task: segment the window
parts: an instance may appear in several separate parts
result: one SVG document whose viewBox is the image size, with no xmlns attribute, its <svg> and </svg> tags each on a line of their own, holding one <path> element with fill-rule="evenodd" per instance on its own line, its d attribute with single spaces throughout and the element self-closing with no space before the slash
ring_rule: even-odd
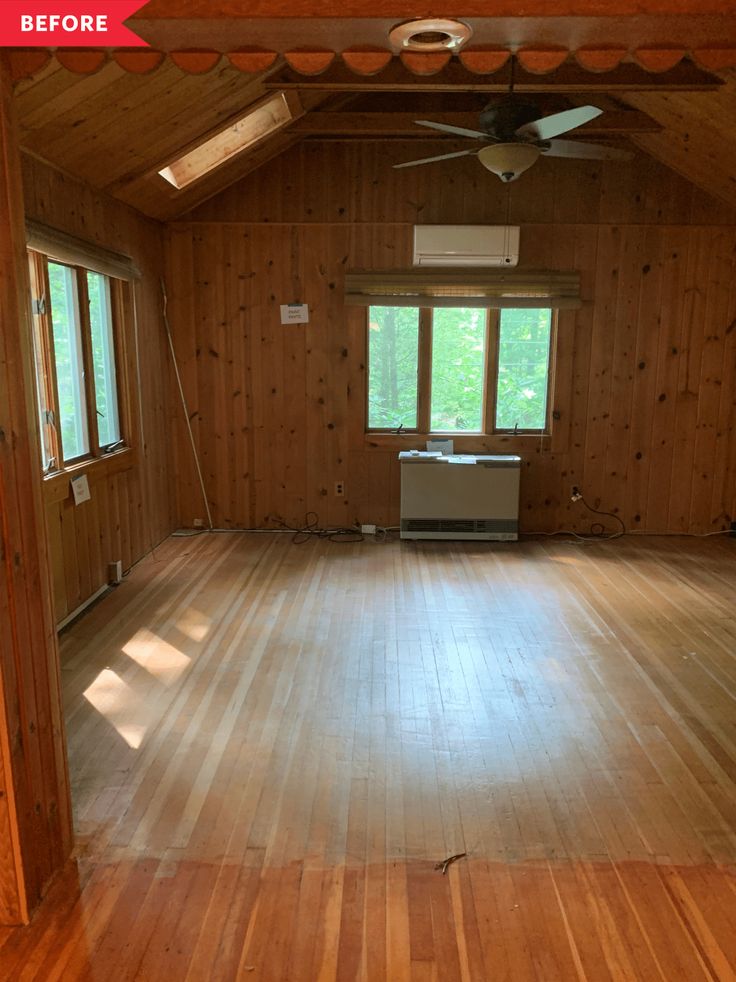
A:
<svg viewBox="0 0 736 982">
<path fill-rule="evenodd" d="M 480 307 L 445 307 L 369 306 L 368 311 L 368 430 L 381 431 L 409 430 L 438 433 L 545 432 L 548 421 L 549 370 L 554 321 L 552 309 L 527 307 L 495 309 Z"/>
<path fill-rule="evenodd" d="M 49 473 L 69 464 L 108 452 L 123 443 L 116 362 L 115 301 L 123 284 L 107 275 L 34 252 L 29 252 L 34 316 L 34 340 L 44 473 Z"/>
</svg>

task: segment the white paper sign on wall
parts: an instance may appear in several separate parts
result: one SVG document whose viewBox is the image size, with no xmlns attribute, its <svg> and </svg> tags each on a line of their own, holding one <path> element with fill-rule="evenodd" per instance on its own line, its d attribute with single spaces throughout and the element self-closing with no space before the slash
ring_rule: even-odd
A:
<svg viewBox="0 0 736 982">
<path fill-rule="evenodd" d="M 74 498 L 75 505 L 79 505 L 85 501 L 90 500 L 91 496 L 87 475 L 83 474 L 71 479 L 71 486 Z"/>
<path fill-rule="evenodd" d="M 309 323 L 309 311 L 308 304 L 286 304 L 280 306 L 280 312 L 281 324 L 300 323 Z"/>
</svg>

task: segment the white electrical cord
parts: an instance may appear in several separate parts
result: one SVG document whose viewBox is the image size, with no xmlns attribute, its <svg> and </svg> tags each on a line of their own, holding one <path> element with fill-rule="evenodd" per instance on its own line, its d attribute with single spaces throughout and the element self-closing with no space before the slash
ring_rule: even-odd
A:
<svg viewBox="0 0 736 982">
<path fill-rule="evenodd" d="M 181 401 L 199 481 L 204 505 L 206 511 L 209 531 L 215 531 L 204 484 L 199 458 L 192 431 L 187 404 L 181 380 L 167 313 L 168 301 L 163 277 L 160 282 L 163 299 L 163 318 L 178 386 Z"/>
</svg>

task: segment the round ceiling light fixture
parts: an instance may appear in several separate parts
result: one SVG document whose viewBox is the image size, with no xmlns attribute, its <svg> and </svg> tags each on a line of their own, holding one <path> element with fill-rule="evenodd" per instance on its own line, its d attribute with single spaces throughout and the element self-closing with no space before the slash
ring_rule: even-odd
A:
<svg viewBox="0 0 736 982">
<path fill-rule="evenodd" d="M 389 34 L 389 39 L 395 50 L 434 52 L 441 51 L 457 51 L 469 40 L 473 32 L 469 26 L 456 20 L 431 18 L 404 22 L 394 27 Z"/>
<path fill-rule="evenodd" d="M 516 180 L 519 176 L 536 162 L 540 155 L 541 151 L 537 146 L 525 143 L 500 143 L 487 146 L 478 151 L 477 155 L 482 165 L 495 174 L 504 182 L 510 182 Z"/>
</svg>

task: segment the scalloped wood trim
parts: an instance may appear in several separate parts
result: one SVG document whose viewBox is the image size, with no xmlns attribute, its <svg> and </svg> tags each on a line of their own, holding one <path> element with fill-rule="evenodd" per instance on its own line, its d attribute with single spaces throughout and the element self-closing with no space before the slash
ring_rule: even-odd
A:
<svg viewBox="0 0 736 982">
<path fill-rule="evenodd" d="M 389 51 L 377 49 L 373 50 L 348 49 L 342 52 L 341 56 L 344 62 L 350 70 L 357 74 L 364 75 L 373 75 L 378 73 L 390 63 L 393 54 Z"/>
<path fill-rule="evenodd" d="M 603 72 L 615 70 L 627 54 L 627 48 L 581 48 L 574 52 L 574 56 L 579 66 L 584 69 L 591 72 Z"/>
<path fill-rule="evenodd" d="M 245 73 L 255 74 L 269 69 L 275 62 L 278 57 L 277 52 L 269 51 L 255 48 L 253 49 L 244 49 L 229 53 L 226 56 L 232 65 L 239 70 Z"/>
<path fill-rule="evenodd" d="M 284 58 L 292 69 L 303 75 L 318 75 L 325 71 L 332 63 L 336 57 L 335 52 L 324 50 L 318 51 L 292 51 L 284 53 Z"/>
<path fill-rule="evenodd" d="M 567 49 L 550 48 L 536 49 L 527 48 L 519 50 L 517 57 L 522 67 L 527 71 L 534 74 L 548 74 L 560 67 L 567 59 L 570 53 Z"/>
<path fill-rule="evenodd" d="M 13 82 L 32 76 L 46 66 L 51 58 L 51 53 L 41 48 L 41 50 L 17 51 L 9 51 L 6 55 L 11 78 Z"/>
<path fill-rule="evenodd" d="M 686 53 L 684 49 L 654 48 L 641 48 L 634 51 L 633 55 L 638 64 L 647 71 L 654 73 L 664 72 L 670 70 L 682 60 Z"/>
<path fill-rule="evenodd" d="M 460 52 L 459 58 L 464 67 L 475 74 L 490 74 L 502 68 L 509 60 L 511 53 L 509 49 L 469 49 Z"/>
<path fill-rule="evenodd" d="M 126 71 L 133 74 L 147 74 L 157 69 L 164 62 L 165 54 L 159 51 L 135 49 L 130 51 L 122 50 L 113 50 L 112 55 L 113 60 Z"/>
<path fill-rule="evenodd" d="M 400 60 L 407 69 L 414 74 L 426 76 L 436 74 L 446 67 L 452 56 L 449 52 L 402 52 L 400 55 Z"/>
<path fill-rule="evenodd" d="M 205 74 L 212 70 L 219 62 L 222 55 L 218 52 L 202 50 L 189 50 L 181 51 L 171 52 L 169 56 L 172 62 L 182 70 L 190 74 Z"/>
<path fill-rule="evenodd" d="M 92 74 L 98 71 L 108 59 L 108 54 L 104 51 L 89 49 L 82 50 L 62 49 L 57 49 L 55 53 L 57 61 L 65 68 L 72 72 L 79 74 Z"/>
<path fill-rule="evenodd" d="M 731 48 L 707 49 L 699 49 L 691 51 L 691 56 L 697 65 L 705 70 L 718 71 L 727 68 L 736 67 L 736 47 Z"/>
</svg>

